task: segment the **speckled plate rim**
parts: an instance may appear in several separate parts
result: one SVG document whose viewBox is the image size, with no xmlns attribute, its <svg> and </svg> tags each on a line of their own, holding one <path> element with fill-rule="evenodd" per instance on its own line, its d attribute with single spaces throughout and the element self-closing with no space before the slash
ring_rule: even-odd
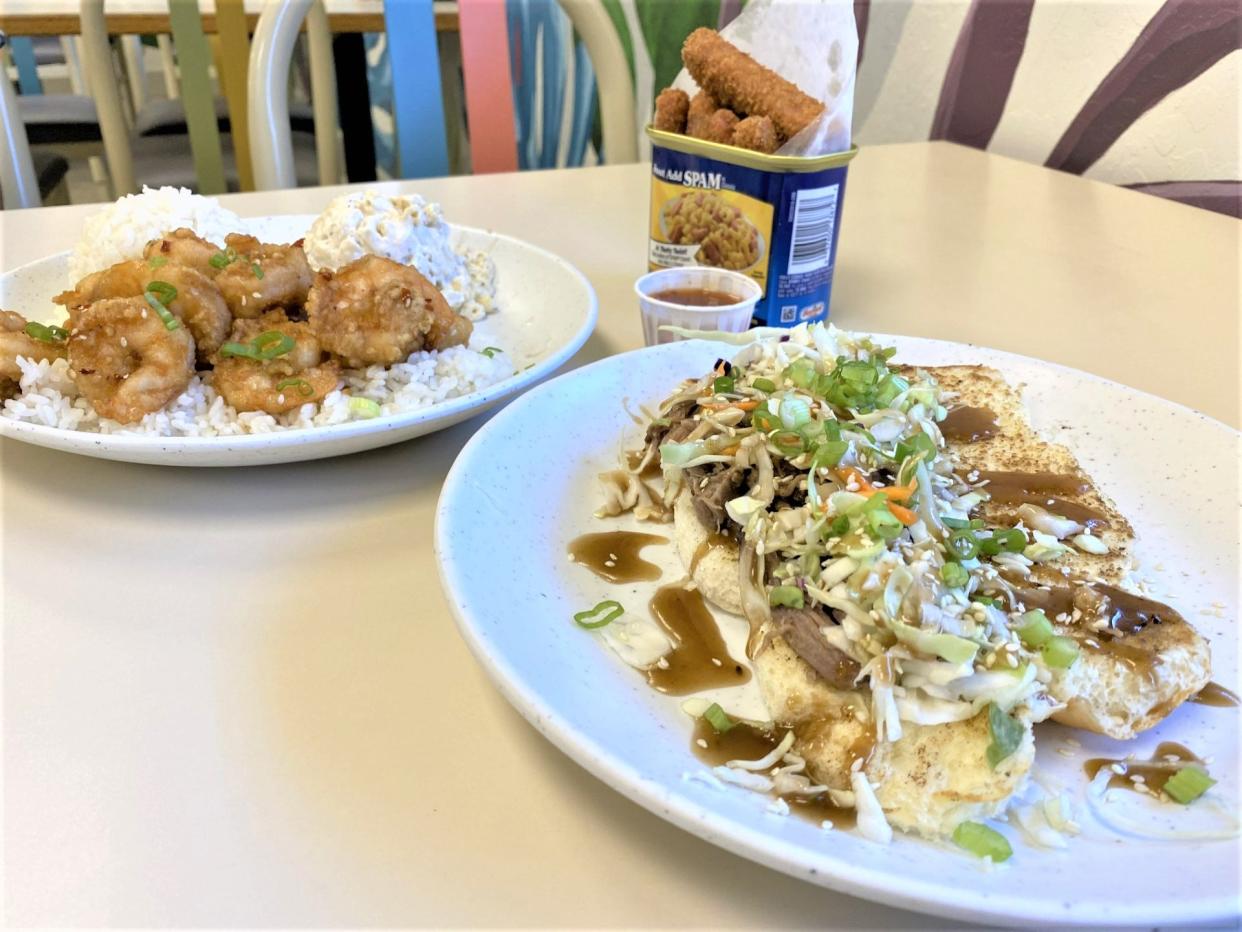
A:
<svg viewBox="0 0 1242 932">
<path fill-rule="evenodd" d="M 767 832 L 756 830 L 691 799 L 666 782 L 650 779 L 623 757 L 608 750 L 586 732 L 573 726 L 545 699 L 537 683 L 526 680 L 510 660 L 496 649 L 478 618 L 473 617 L 468 590 L 463 586 L 458 557 L 452 544 L 455 503 L 466 492 L 472 470 L 486 467 L 489 436 L 557 392 L 565 393 L 571 380 L 589 379 L 601 367 L 621 365 L 640 354 L 676 354 L 685 342 L 640 349 L 604 359 L 554 379 L 523 396 L 476 433 L 462 450 L 443 484 L 435 520 L 434 545 L 442 586 L 452 614 L 464 641 L 507 701 L 549 741 L 594 776 L 647 810 L 715 845 L 785 873 L 835 891 L 896 907 L 974 922 L 1099 926 L 1190 924 L 1197 925 L 1237 921 L 1242 905 L 1237 894 L 1180 900 L 1160 909 L 1147 902 L 1133 906 L 1122 901 L 1096 913 L 1063 912 L 1056 899 L 992 894 L 986 897 L 952 885 L 952 874 L 941 884 L 859 866 L 828 853 L 812 860 Z M 1054 371 L 1143 398 L 1228 433 L 1237 442 L 1242 434 L 1212 417 L 1166 399 L 1081 370 L 975 344 L 873 333 L 877 340 L 985 352 L 993 362 L 1013 361 Z M 710 343 L 717 355 L 728 358 L 739 350 L 732 344 Z"/>
<path fill-rule="evenodd" d="M 214 466 L 270 464 L 341 455 L 412 438 L 454 424 L 536 384 L 567 362 L 588 340 L 598 322 L 598 298 L 591 283 L 579 269 L 559 255 L 513 236 L 478 228 L 454 225 L 454 235 L 503 242 L 558 266 L 573 283 L 582 288 L 587 304 L 576 328 L 531 365 L 486 388 L 411 411 L 320 427 L 222 437 L 155 437 L 73 431 L 0 417 L 0 436 L 66 452 L 126 461 L 184 466 Z M 68 256 L 66 251 L 27 263 L 1 275 L 0 281 L 6 281 Z M 282 215 L 267 217 L 242 218 L 248 223 L 308 224 L 315 219 L 315 215 Z M 275 449 L 286 451 L 281 457 L 241 461 L 247 453 Z M 330 448 L 366 437 L 379 442 L 340 451 Z M 237 462 L 210 462 L 223 454 L 238 454 Z M 384 433 L 400 434 L 386 440 L 381 438 Z"/>
</svg>

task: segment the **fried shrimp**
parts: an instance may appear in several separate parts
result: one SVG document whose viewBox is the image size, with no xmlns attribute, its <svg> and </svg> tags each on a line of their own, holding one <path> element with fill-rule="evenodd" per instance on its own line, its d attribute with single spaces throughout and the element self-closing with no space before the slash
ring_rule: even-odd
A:
<svg viewBox="0 0 1242 932">
<path fill-rule="evenodd" d="M 171 330 L 142 297 L 103 298 L 78 309 L 68 344 L 68 360 L 78 387 L 100 415 L 124 423 L 138 422 L 145 414 L 157 411 L 185 390 L 194 374 L 194 341 L 187 328 L 174 319 Z"/>
<path fill-rule="evenodd" d="M 283 311 L 275 310 L 257 319 L 236 321 L 230 339 L 215 357 L 212 383 L 228 404 L 240 411 L 262 411 L 274 415 L 282 414 L 308 403 L 318 403 L 341 382 L 339 368 L 335 361 L 325 360 L 325 353 L 315 333 L 307 323 L 290 321 Z"/>
<path fill-rule="evenodd" d="M 241 234 L 231 234 L 226 237 L 226 248 L 217 261 L 224 265 L 214 280 L 234 316 L 240 318 L 256 318 L 275 308 L 290 309 L 301 307 L 306 301 L 314 278 L 300 241 L 287 245 L 264 244 L 254 237 Z"/>
<path fill-rule="evenodd" d="M 309 323 L 329 351 L 341 357 L 348 366 L 388 365 L 402 361 L 411 353 L 419 349 L 436 350 L 467 343 L 473 325 L 453 312 L 435 286 L 415 269 L 378 256 L 365 256 L 333 272 L 321 271 L 312 286 L 307 304 Z"/>
<path fill-rule="evenodd" d="M 91 275 L 79 282 L 75 289 L 57 296 L 54 300 L 70 308 L 71 324 L 81 308 L 101 299 L 129 297 L 139 297 L 154 286 L 168 310 L 185 323 L 195 341 L 200 362 L 205 363 L 225 339 L 232 323 L 232 316 L 220 291 L 207 276 L 191 267 L 170 261 L 152 268 L 150 260 L 132 260 L 117 264 Z M 171 286 L 171 291 L 160 284 Z"/>
<path fill-rule="evenodd" d="M 180 228 L 159 239 L 151 240 L 144 249 L 144 258 L 159 265 L 161 259 L 191 268 L 212 279 L 220 270 L 220 261 L 217 257 L 222 254 L 221 247 L 200 237 L 190 229 Z"/>
<path fill-rule="evenodd" d="M 37 324 L 31 325 L 18 313 L 0 310 L 0 394 L 20 380 L 22 373 L 17 361 L 18 356 L 34 361 L 62 359 L 66 354 L 64 331 Z"/>
</svg>

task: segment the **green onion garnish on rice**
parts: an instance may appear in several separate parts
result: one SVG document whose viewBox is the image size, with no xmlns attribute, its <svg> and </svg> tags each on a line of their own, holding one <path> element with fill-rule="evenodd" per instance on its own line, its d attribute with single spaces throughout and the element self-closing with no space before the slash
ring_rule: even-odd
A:
<svg viewBox="0 0 1242 932">
<path fill-rule="evenodd" d="M 148 262 L 149 269 L 157 269 L 165 265 L 169 260 L 163 256 L 154 256 Z"/>
<path fill-rule="evenodd" d="M 46 325 L 35 322 L 28 322 L 23 329 L 25 333 L 32 338 L 47 343 L 62 343 L 68 338 L 68 332 L 64 329 L 54 325 Z"/>
<path fill-rule="evenodd" d="M 273 330 L 259 334 L 250 343 L 226 342 L 220 347 L 220 356 L 225 357 L 238 357 L 261 361 L 274 359 L 291 351 L 296 345 L 295 340 L 286 334 Z"/>
<path fill-rule="evenodd" d="M 493 346 L 489 346 L 482 349 L 481 353 L 488 358 L 494 358 L 497 353 L 504 352 L 501 348 Z"/>
<path fill-rule="evenodd" d="M 615 600 L 605 600 L 588 610 L 576 613 L 573 617 L 575 622 L 581 627 L 588 629 L 596 629 L 604 627 L 619 618 L 624 612 L 623 606 Z"/>
<path fill-rule="evenodd" d="M 980 858 L 988 857 L 996 864 L 1007 860 L 1012 854 L 1012 849 L 1006 838 L 998 832 L 981 823 L 967 821 L 959 824 L 954 831 L 952 837 L 955 844 Z"/>
<path fill-rule="evenodd" d="M 360 397 L 354 397 L 350 399 L 349 408 L 355 413 L 365 418 L 373 418 L 381 415 L 381 408 L 379 404 L 371 399 Z"/>
<path fill-rule="evenodd" d="M 725 733 L 735 726 L 735 723 L 721 707 L 718 703 L 712 703 L 704 712 L 702 716 L 713 728 L 719 734 Z"/>
</svg>

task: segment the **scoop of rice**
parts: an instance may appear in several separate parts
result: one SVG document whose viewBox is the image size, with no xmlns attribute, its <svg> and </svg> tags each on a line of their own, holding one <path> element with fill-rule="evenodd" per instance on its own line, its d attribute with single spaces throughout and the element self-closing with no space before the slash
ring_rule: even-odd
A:
<svg viewBox="0 0 1242 932">
<path fill-rule="evenodd" d="M 227 233 L 245 232 L 245 224 L 236 214 L 221 207 L 216 199 L 193 194 L 188 189 L 166 186 L 158 189 L 144 188 L 141 194 L 127 195 L 85 221 L 80 238 L 70 258 L 69 269 L 72 284 L 91 273 L 122 261 L 140 258 L 146 243 L 178 228 L 188 228 L 213 243 L 222 244 Z"/>
</svg>

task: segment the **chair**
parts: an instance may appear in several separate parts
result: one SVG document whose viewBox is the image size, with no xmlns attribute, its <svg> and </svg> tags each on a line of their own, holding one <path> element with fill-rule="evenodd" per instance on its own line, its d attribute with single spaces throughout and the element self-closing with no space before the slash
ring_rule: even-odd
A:
<svg viewBox="0 0 1242 932">
<path fill-rule="evenodd" d="M 216 96 L 211 79 L 211 49 L 203 30 L 197 0 L 168 0 L 171 38 L 180 77 L 177 101 L 163 103 L 167 119 L 141 123 L 136 129 L 147 134 L 132 133 L 126 123 L 119 90 L 115 78 L 102 0 L 82 0 L 81 21 L 86 67 L 96 99 L 105 149 L 115 190 L 118 194 L 137 190 L 139 185 L 184 185 L 208 195 L 253 188 L 247 106 L 249 32 L 242 0 L 220 0 L 216 3 L 220 53 L 218 71 L 224 100 Z M 295 175 L 304 183 L 334 183 L 340 174 L 335 135 L 295 132 Z M 312 17 L 308 25 L 312 59 L 330 58 L 330 39 L 326 16 Z M 317 114 L 335 107 L 335 86 L 329 69 L 327 81 L 316 82 L 312 89 Z M 183 113 L 186 133 L 176 133 L 176 122 Z M 337 123 L 334 114 L 326 124 Z"/>
<path fill-rule="evenodd" d="M 492 0 L 460 0 L 459 9 L 462 66 L 471 158 L 474 171 L 505 171 L 519 168 L 518 126 L 525 109 L 515 108 L 510 32 L 513 22 L 522 23 L 522 10 L 512 20 L 505 6 Z M 401 174 L 407 178 L 449 174 L 444 105 L 431 0 L 387 0 L 384 7 L 388 37 L 400 37 L 400 54 L 391 55 Z M 250 99 L 252 144 L 258 188 L 290 187 L 294 182 L 287 119 L 287 95 L 283 79 L 292 44 L 311 0 L 269 1 L 260 18 L 252 50 Z M 559 0 L 589 54 L 600 91 L 603 148 L 612 162 L 634 161 L 637 154 L 633 96 L 623 50 L 604 7 L 595 0 Z M 552 135 L 541 133 L 540 144 L 523 161 L 546 163 Z M 518 76 L 533 75 L 533 55 L 519 63 Z M 564 100 L 551 85 L 564 83 L 544 81 L 544 98 Z M 547 29 L 546 17 L 529 17 L 535 29 Z M 590 114 L 574 113 L 581 134 Z M 532 94 L 530 81 L 521 97 Z"/>
<path fill-rule="evenodd" d="M 61 184 L 68 170 L 68 163 L 63 157 L 56 155 L 45 155 L 38 159 L 33 158 L 13 87 L 5 73 L 0 75 L 0 134 L 4 138 L 3 155 L 0 159 L 0 205 L 7 209 L 40 206 L 43 197 Z M 0 32 L 0 51 L 6 43 L 6 37 Z"/>
</svg>

